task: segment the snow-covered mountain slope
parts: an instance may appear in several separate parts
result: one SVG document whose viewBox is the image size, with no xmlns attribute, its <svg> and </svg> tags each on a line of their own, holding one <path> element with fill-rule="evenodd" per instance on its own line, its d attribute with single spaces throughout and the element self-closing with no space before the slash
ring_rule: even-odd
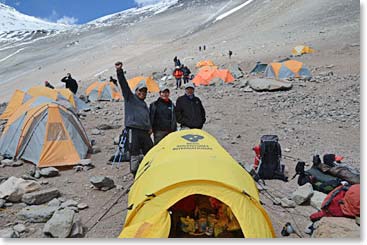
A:
<svg viewBox="0 0 367 245">
<path fill-rule="evenodd" d="M 72 26 L 68 25 L 48 22 L 35 17 L 26 15 L 19 12 L 15 9 L 4 4 L 0 3 L 0 43 L 5 41 L 9 42 L 23 40 L 30 40 L 54 34 L 59 31 L 65 30 L 70 28 Z"/>
</svg>

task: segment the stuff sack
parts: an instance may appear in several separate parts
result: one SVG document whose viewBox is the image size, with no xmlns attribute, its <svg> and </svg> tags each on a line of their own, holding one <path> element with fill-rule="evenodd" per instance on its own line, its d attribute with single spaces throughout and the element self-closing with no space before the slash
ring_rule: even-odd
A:
<svg viewBox="0 0 367 245">
<path fill-rule="evenodd" d="M 284 181 L 288 181 L 288 178 L 284 174 L 284 167 L 281 166 L 281 156 L 282 158 L 281 147 L 278 141 L 278 136 L 274 135 L 262 135 L 260 142 L 260 162 L 257 171 L 258 174 L 261 179 L 279 179 Z"/>
<path fill-rule="evenodd" d="M 360 184 L 351 186 L 349 185 L 343 185 L 339 186 L 327 195 L 322 204 L 321 210 L 310 215 L 310 221 L 314 222 L 321 219 L 323 217 L 352 217 L 359 216 L 360 212 Z"/>
</svg>

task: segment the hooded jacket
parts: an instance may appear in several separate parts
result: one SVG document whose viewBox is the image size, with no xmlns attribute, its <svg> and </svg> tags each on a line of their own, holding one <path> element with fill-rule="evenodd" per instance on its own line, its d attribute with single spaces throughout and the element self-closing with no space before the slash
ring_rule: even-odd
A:
<svg viewBox="0 0 367 245">
<path fill-rule="evenodd" d="M 136 94 L 133 94 L 129 86 L 125 77 L 122 68 L 117 71 L 117 76 L 122 92 L 124 98 L 125 114 L 125 127 L 134 128 L 144 130 L 149 130 L 152 128 L 151 126 L 149 114 L 149 110 L 145 101 L 138 98 Z"/>
<path fill-rule="evenodd" d="M 206 120 L 206 117 L 205 110 L 200 99 L 197 97 L 193 95 L 193 98 L 191 99 L 185 94 L 177 99 L 176 104 L 176 112 L 177 122 L 181 124 L 181 126 L 185 126 L 191 128 L 203 129 L 202 128 Z"/>
<path fill-rule="evenodd" d="M 150 104 L 150 118 L 152 125 L 153 132 L 158 131 L 163 131 L 172 132 L 177 130 L 177 127 L 175 111 L 175 107 L 172 101 L 170 99 L 167 103 L 160 98 L 158 98 L 158 100 Z"/>
</svg>

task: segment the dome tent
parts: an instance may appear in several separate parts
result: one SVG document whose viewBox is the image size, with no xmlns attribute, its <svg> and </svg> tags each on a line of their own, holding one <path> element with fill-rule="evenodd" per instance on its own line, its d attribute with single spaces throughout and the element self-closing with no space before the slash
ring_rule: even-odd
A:
<svg viewBox="0 0 367 245">
<path fill-rule="evenodd" d="M 275 236 L 271 222 L 266 212 L 260 203 L 258 191 L 252 178 L 219 144 L 214 137 L 201 130 L 194 129 L 174 132 L 165 137 L 160 143 L 150 150 L 141 163 L 137 172 L 134 183 L 129 193 L 128 202 L 130 209 L 127 214 L 122 232 L 119 237 L 124 238 L 168 238 L 171 227 L 171 218 L 168 210 L 177 202 L 193 194 L 198 194 L 213 197 L 225 204 L 229 207 L 238 221 L 243 234 L 247 238 L 271 238 Z"/>
</svg>

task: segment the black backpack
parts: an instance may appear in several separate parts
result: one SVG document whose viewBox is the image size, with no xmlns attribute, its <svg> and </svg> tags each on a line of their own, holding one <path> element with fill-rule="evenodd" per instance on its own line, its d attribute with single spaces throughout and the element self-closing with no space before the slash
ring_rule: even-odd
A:
<svg viewBox="0 0 367 245">
<path fill-rule="evenodd" d="M 114 155 L 111 156 L 109 160 L 112 164 L 116 163 L 125 162 L 129 162 L 130 160 L 130 156 L 128 140 L 128 134 L 126 129 L 124 129 L 122 133 L 119 137 L 119 142 L 118 147 Z"/>
<path fill-rule="evenodd" d="M 274 135 L 262 135 L 260 142 L 260 162 L 257 171 L 258 174 L 261 179 L 279 179 L 284 181 L 288 181 L 288 178 L 284 174 L 284 170 L 281 165 L 281 156 L 282 158 L 281 147 L 278 141 L 278 136 Z"/>
</svg>

